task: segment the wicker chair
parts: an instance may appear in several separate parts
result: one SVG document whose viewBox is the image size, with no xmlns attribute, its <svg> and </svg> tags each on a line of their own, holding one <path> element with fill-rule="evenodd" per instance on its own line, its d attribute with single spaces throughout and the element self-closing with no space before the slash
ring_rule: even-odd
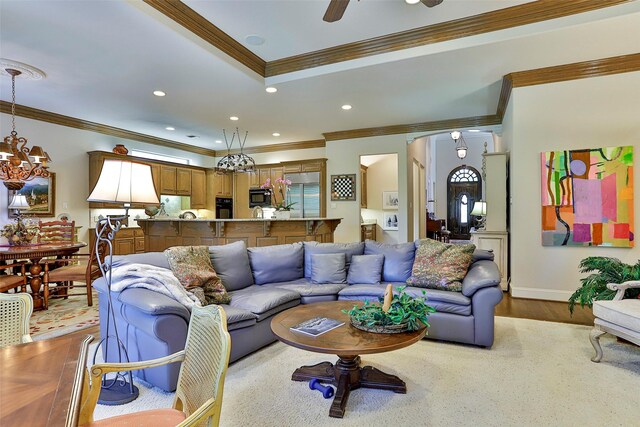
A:
<svg viewBox="0 0 640 427">
<path fill-rule="evenodd" d="M 184 350 L 169 356 L 153 360 L 128 363 L 108 364 L 96 364 L 90 369 L 91 377 L 91 386 L 86 382 L 84 388 L 87 397 L 82 398 L 83 402 L 78 425 L 85 426 L 131 425 L 160 427 L 165 426 L 177 426 L 208 425 L 217 426 L 219 422 L 225 376 L 229 360 L 231 342 L 227 329 L 226 314 L 217 304 L 204 307 L 195 307 L 192 312 Z M 182 361 L 175 397 L 172 409 L 149 410 L 115 417 L 93 422 L 93 414 L 99 394 L 102 376 L 108 373 L 149 368 L 163 365 Z"/>
<path fill-rule="evenodd" d="M 14 263 L 8 264 L 0 265 L 0 271 L 5 270 L 11 268 L 20 268 L 20 275 L 12 274 L 0 274 L 0 292 L 6 292 L 6 291 L 20 287 L 22 292 L 26 292 L 26 272 L 24 263 Z"/>
<path fill-rule="evenodd" d="M 32 342 L 29 332 L 29 320 L 33 310 L 33 301 L 31 295 L 27 293 L 6 294 L 0 293 L 0 347 L 30 342 Z"/>
</svg>

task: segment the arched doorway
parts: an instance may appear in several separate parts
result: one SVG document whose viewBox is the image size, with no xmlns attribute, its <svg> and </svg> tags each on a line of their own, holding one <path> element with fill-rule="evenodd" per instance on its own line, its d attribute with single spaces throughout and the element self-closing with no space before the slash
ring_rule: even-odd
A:
<svg viewBox="0 0 640 427">
<path fill-rule="evenodd" d="M 448 203 L 447 214 L 447 219 L 448 229 L 451 233 L 451 239 L 470 239 L 469 231 L 472 225 L 470 213 L 473 207 L 474 203 L 482 198 L 482 185 L 480 175 L 476 169 L 470 166 L 463 165 L 452 170 L 448 176 L 447 185 L 447 199 Z"/>
</svg>

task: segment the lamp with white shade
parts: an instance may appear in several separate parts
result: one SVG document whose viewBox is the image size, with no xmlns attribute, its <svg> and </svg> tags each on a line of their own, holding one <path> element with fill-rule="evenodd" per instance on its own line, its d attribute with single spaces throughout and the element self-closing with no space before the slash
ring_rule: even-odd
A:
<svg viewBox="0 0 640 427">
<path fill-rule="evenodd" d="M 476 230 L 479 231 L 484 230 L 485 226 L 486 217 L 487 211 L 487 205 L 485 201 L 480 200 L 475 202 L 472 210 L 470 214 L 471 216 L 475 216 L 479 217 L 477 224 Z"/>
<path fill-rule="evenodd" d="M 150 166 L 145 164 L 120 160 L 105 160 L 98 180 L 93 190 L 87 199 L 88 202 L 122 203 L 125 210 L 124 215 L 118 216 L 100 217 L 96 224 L 95 254 L 100 254 L 99 250 L 101 246 L 108 248 L 108 252 L 103 257 L 97 256 L 100 269 L 108 288 L 107 296 L 108 306 L 105 320 L 101 318 L 101 322 L 106 321 L 105 333 L 95 351 L 96 355 L 103 348 L 106 362 L 119 362 L 128 361 L 126 346 L 120 339 L 116 325 L 111 296 L 111 270 L 113 251 L 113 239 L 122 226 L 128 223 L 128 211 L 132 203 L 158 204 L 159 200 L 156 193 Z M 130 371 L 116 373 L 114 378 L 103 379 L 99 403 L 110 405 L 124 404 L 136 399 L 139 393 L 137 387 L 133 385 L 132 375 Z M 109 360 L 109 346 L 110 342 L 117 346 L 117 360 Z"/>
<path fill-rule="evenodd" d="M 9 206 L 8 205 L 8 209 L 14 209 L 18 211 L 22 209 L 28 209 L 29 205 L 27 201 L 26 196 L 21 194 L 16 193 L 13 198 Z"/>
</svg>

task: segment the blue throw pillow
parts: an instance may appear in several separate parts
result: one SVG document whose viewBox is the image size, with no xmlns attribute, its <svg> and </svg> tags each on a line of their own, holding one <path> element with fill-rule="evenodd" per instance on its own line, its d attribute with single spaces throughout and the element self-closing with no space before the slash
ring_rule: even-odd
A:
<svg viewBox="0 0 640 427">
<path fill-rule="evenodd" d="M 260 247 L 249 248 L 248 251 L 250 263 L 254 279 L 256 285 L 261 285 L 267 283 L 273 283 L 291 281 L 299 279 L 303 277 L 304 252 L 302 243 L 298 243 Z"/>
<path fill-rule="evenodd" d="M 333 254 L 313 254 L 311 257 L 312 268 L 311 266 L 311 279 L 312 283 L 320 284 L 331 283 L 346 283 L 346 268 L 345 270 L 346 257 L 344 253 L 335 253 Z"/>
<path fill-rule="evenodd" d="M 388 282 L 405 282 L 411 276 L 416 247 L 413 242 L 394 244 L 385 244 L 370 240 L 366 240 L 365 245 L 365 254 L 380 254 L 384 255 L 383 273 L 383 281 Z"/>
<path fill-rule="evenodd" d="M 309 242 L 304 242 L 304 260 L 305 264 L 304 269 L 304 277 L 309 278 L 311 277 L 311 271 L 312 265 L 311 256 L 314 254 L 321 254 L 344 253 L 346 256 L 346 267 L 348 270 L 352 255 L 360 255 L 364 254 L 364 242 L 350 243 L 320 243 L 313 241 Z"/>
<path fill-rule="evenodd" d="M 373 255 L 355 255 L 352 257 L 348 272 L 347 283 L 352 284 L 379 284 L 381 281 L 381 276 L 384 259 L 384 255 L 380 254 Z"/>
<path fill-rule="evenodd" d="M 217 246 L 209 246 L 208 249 L 213 267 L 220 278 L 226 290 L 231 291 L 242 289 L 247 287 L 253 285 L 253 278 L 246 246 L 245 241 L 239 241 L 228 244 Z"/>
</svg>

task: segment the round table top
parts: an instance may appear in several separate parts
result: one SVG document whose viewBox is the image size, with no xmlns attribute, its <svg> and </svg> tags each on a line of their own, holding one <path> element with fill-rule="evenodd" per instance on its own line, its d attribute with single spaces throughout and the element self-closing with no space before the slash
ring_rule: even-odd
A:
<svg viewBox="0 0 640 427">
<path fill-rule="evenodd" d="M 331 301 L 297 306 L 276 315 L 271 322 L 271 329 L 280 341 L 292 346 L 309 351 L 346 356 L 380 353 L 395 350 L 406 347 L 422 339 L 426 333 L 426 328 L 416 331 L 393 334 L 382 334 L 363 331 L 352 326 L 348 315 L 340 311 L 344 309 L 349 310 L 355 305 L 361 306 L 363 301 Z M 345 322 L 346 324 L 315 337 L 290 330 L 291 327 L 315 317 L 326 317 Z"/>
<path fill-rule="evenodd" d="M 84 242 L 75 242 L 71 243 L 57 243 L 33 244 L 22 246 L 12 246 L 4 245 L 0 246 L 0 259 L 7 259 L 7 257 L 17 256 L 19 255 L 25 258 L 47 256 L 68 252 L 74 252 L 88 245 Z"/>
</svg>

